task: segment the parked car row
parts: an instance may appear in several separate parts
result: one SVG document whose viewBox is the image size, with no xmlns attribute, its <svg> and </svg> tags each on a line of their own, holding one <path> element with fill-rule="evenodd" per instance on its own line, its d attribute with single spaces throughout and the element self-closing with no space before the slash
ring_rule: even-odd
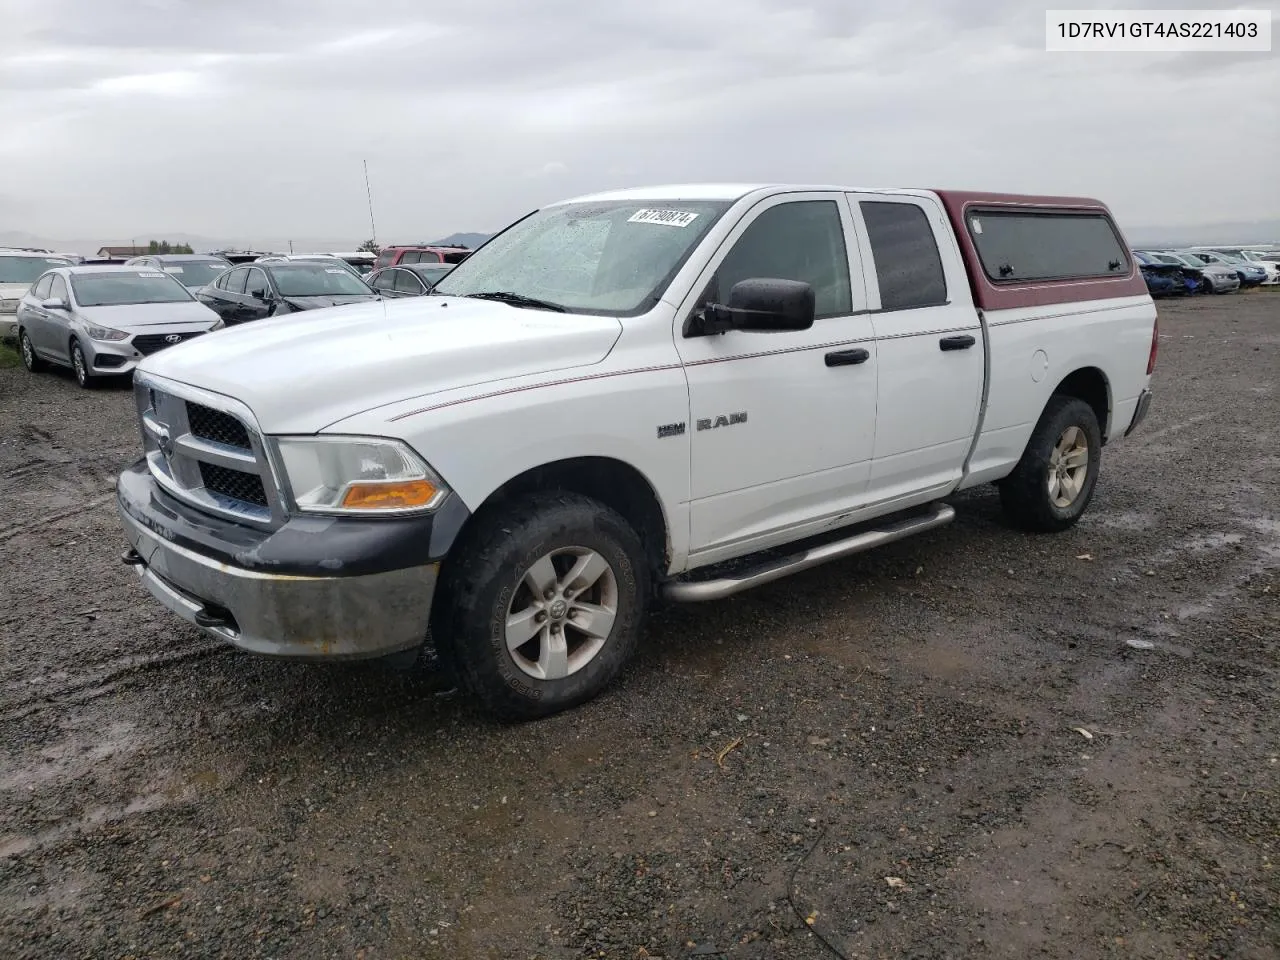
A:
<svg viewBox="0 0 1280 960">
<path fill-rule="evenodd" d="M 326 255 L 266 256 L 248 264 L 232 265 L 214 256 L 169 254 L 140 256 L 120 265 L 75 265 L 69 259 L 29 252 L 0 253 L 0 291 L 5 309 L 0 332 L 17 339 L 25 367 L 35 373 L 52 364 L 71 368 L 80 386 L 91 388 L 107 377 L 131 374 L 143 356 L 213 330 L 275 316 L 366 301 L 426 295 L 453 268 L 453 264 L 417 262 L 374 270 L 366 281 L 357 270 Z"/>
<path fill-rule="evenodd" d="M 1132 251 L 1152 296 L 1172 296 L 1189 294 L 1228 293 L 1244 288 L 1280 283 L 1280 263 L 1262 259 L 1268 252 L 1243 250 L 1235 252 L 1204 248 Z"/>
</svg>

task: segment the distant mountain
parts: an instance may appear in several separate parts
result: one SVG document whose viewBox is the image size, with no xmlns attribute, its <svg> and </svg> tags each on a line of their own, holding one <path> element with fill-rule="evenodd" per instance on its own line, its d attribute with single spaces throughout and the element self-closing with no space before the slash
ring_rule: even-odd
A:
<svg viewBox="0 0 1280 960">
<path fill-rule="evenodd" d="M 1156 246 L 1177 246 L 1241 244 L 1269 244 L 1280 243 L 1280 219 L 1248 222 L 1227 222 L 1189 227 L 1166 226 L 1124 227 L 1124 233 L 1131 244 L 1137 248 Z"/>
<path fill-rule="evenodd" d="M 25 232 L 0 230 L 0 247 L 35 247 L 63 253 L 94 254 L 103 246 L 146 245 L 150 239 L 189 244 L 198 254 L 219 250 L 249 250 L 265 252 L 296 252 L 353 251 L 365 238 L 296 238 L 259 236 L 221 237 L 194 234 L 178 231 L 142 231 L 119 235 L 90 238 L 54 239 Z M 492 234 L 460 231 L 434 243 L 443 245 L 458 244 L 473 249 L 489 238 Z M 397 237 L 393 242 L 410 243 L 419 241 Z"/>
<path fill-rule="evenodd" d="M 460 245 L 470 249 L 474 249 L 490 238 L 492 234 L 478 233 L 454 233 L 443 239 L 435 241 L 434 245 L 446 246 L 451 245 Z"/>
</svg>

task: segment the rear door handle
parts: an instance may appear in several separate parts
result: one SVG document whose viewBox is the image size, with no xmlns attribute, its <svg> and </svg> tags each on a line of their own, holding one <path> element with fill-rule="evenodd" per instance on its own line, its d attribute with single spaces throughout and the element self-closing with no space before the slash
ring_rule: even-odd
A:
<svg viewBox="0 0 1280 960">
<path fill-rule="evenodd" d="M 868 350 L 860 348 L 830 352 L 825 355 L 824 360 L 826 367 L 832 367 L 846 365 L 857 365 L 865 362 L 871 357 Z"/>
<path fill-rule="evenodd" d="M 962 350 L 972 347 L 976 342 L 975 337 L 968 335 L 943 337 L 939 342 L 940 349 L 944 351 Z"/>
</svg>

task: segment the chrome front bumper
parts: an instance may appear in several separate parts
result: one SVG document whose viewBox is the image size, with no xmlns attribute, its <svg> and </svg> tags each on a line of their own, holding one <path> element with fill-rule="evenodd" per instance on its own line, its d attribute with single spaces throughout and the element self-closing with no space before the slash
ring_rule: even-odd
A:
<svg viewBox="0 0 1280 960">
<path fill-rule="evenodd" d="M 205 556 L 164 539 L 121 507 L 119 513 L 131 547 L 124 557 L 153 596 L 169 609 L 211 635 L 255 654 L 304 660 L 363 659 L 385 656 L 415 648 L 425 640 L 438 568 L 436 563 L 371 574 L 327 577 L 284 575 L 240 568 Z"/>
</svg>

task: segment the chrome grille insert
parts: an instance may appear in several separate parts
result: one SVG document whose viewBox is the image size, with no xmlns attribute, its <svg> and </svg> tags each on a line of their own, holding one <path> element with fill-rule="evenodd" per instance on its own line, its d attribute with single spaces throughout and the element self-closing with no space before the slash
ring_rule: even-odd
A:
<svg viewBox="0 0 1280 960">
<path fill-rule="evenodd" d="M 285 508 L 267 447 L 251 411 L 237 400 L 139 372 L 135 377 L 135 396 L 146 458 L 153 477 L 171 496 L 210 513 L 263 526 L 274 526 L 285 521 Z"/>
</svg>

